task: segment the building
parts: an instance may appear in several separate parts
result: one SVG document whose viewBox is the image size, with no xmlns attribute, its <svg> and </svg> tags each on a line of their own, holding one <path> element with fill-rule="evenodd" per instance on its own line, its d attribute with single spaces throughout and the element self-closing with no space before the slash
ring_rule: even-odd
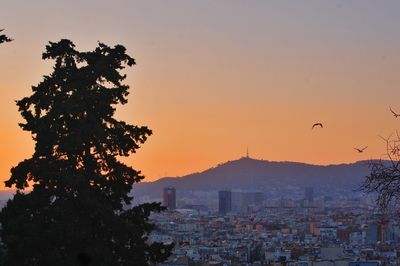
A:
<svg viewBox="0 0 400 266">
<path fill-rule="evenodd" d="M 378 240 L 379 242 L 379 228 L 380 230 L 378 223 L 370 223 L 366 229 L 366 243 L 371 244 L 375 244 Z"/>
<path fill-rule="evenodd" d="M 219 202 L 219 214 L 224 215 L 229 212 L 232 211 L 232 195 L 231 191 L 219 191 L 219 196 L 218 194 Z"/>
<path fill-rule="evenodd" d="M 364 261 L 359 261 L 357 262 L 349 262 L 349 264 L 347 265 L 352 266 L 378 266 L 380 265 L 379 262 L 371 261 L 370 262 Z"/>
<path fill-rule="evenodd" d="M 167 209 L 173 210 L 176 209 L 176 189 L 173 187 L 165 187 L 163 191 L 163 206 L 168 208 Z"/>
<path fill-rule="evenodd" d="M 264 198 L 264 193 L 260 191 L 256 190 L 247 190 L 235 189 L 231 191 L 232 207 L 232 211 L 236 213 L 246 213 L 248 212 L 255 207 L 258 207 L 262 206 Z"/>
<path fill-rule="evenodd" d="M 306 187 L 305 190 L 305 198 L 304 196 L 305 202 L 306 200 L 308 204 L 312 204 L 314 201 L 314 188 L 312 187 Z"/>
</svg>

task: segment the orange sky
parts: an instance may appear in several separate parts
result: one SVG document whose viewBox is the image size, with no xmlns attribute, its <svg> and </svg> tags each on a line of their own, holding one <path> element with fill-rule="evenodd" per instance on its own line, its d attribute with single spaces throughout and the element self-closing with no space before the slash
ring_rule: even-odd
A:
<svg viewBox="0 0 400 266">
<path fill-rule="evenodd" d="M 378 134 L 386 136 L 397 129 L 399 121 L 389 113 L 389 105 L 400 113 L 400 74 L 400 27 L 400 4 L 396 1 L 385 1 L 385 5 L 376 1 L 267 1 L 246 2 L 242 1 L 159 1 L 75 1 L 4 1 L 0 10 L 0 26 L 14 41 L 0 46 L 0 114 L 0 181 L 9 178 L 9 169 L 32 154 L 34 144 L 28 133 L 22 132 L 17 125 L 20 118 L 14 101 L 30 94 L 30 87 L 37 84 L 44 74 L 50 73 L 52 62 L 40 60 L 47 41 L 57 41 L 61 38 L 71 38 L 80 50 L 94 49 L 98 40 L 108 44 L 123 44 L 137 61 L 137 65 L 126 71 L 131 91 L 128 104 L 118 109 L 118 117 L 131 123 L 148 126 L 155 132 L 138 152 L 126 160 L 146 175 L 147 182 L 165 176 L 177 176 L 206 169 L 219 163 L 243 156 L 248 146 L 251 157 L 269 160 L 289 160 L 321 164 L 339 163 L 381 157 L 386 149 Z M 311 124 L 321 120 L 325 129 L 311 130 Z M 370 146 L 362 155 L 354 151 L 353 147 Z"/>
</svg>

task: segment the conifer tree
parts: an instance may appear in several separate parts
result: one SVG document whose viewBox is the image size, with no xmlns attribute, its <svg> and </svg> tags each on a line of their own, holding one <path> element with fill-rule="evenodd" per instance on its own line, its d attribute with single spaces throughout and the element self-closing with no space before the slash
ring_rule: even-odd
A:
<svg viewBox="0 0 400 266">
<path fill-rule="evenodd" d="M 51 59 L 55 61 L 52 73 L 45 76 L 38 85 L 32 87 L 32 95 L 16 102 L 24 121 L 20 126 L 23 130 L 31 132 L 35 145 L 33 156 L 21 162 L 11 170 L 11 177 L 5 183 L 7 187 L 16 187 L 17 193 L 0 212 L 1 238 L 7 249 L 7 265 L 147 265 L 165 260 L 170 254 L 172 246 L 159 243 L 150 243 L 147 238 L 154 227 L 148 219 L 151 212 L 163 210 L 159 203 L 149 203 L 126 209 L 132 199 L 129 195 L 133 184 L 143 179 L 142 174 L 117 159 L 122 156 L 128 156 L 136 151 L 152 132 L 147 127 L 132 125 L 114 118 L 116 104 L 126 104 L 129 86 L 122 84 L 126 76 L 120 73 L 126 66 L 134 66 L 135 60 L 126 54 L 126 49 L 120 45 L 112 47 L 99 43 L 95 50 L 86 52 L 77 51 L 74 44 L 69 40 L 64 39 L 56 43 L 50 42 L 43 54 L 43 59 Z"/>
</svg>

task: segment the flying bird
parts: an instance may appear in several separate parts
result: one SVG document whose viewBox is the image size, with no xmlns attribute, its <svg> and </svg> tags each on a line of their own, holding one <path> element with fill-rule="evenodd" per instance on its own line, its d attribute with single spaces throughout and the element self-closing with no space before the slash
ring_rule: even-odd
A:
<svg viewBox="0 0 400 266">
<path fill-rule="evenodd" d="M 361 153 L 369 146 L 365 146 L 365 147 L 361 149 L 359 148 L 353 148 L 356 150 L 360 153 Z"/>
<path fill-rule="evenodd" d="M 397 113 L 393 111 L 391 107 L 389 107 L 391 112 L 392 112 L 392 113 L 396 118 L 400 116 L 400 114 Z"/>
<path fill-rule="evenodd" d="M 314 129 L 314 127 L 319 126 L 322 128 L 323 128 L 323 127 L 322 123 L 315 123 L 314 125 L 313 123 L 312 129 Z"/>
<path fill-rule="evenodd" d="M 4 42 L 9 42 L 13 40 L 9 38 L 5 35 L 3 34 L 2 34 L 0 34 L 0 44 Z M 5 29 L 0 29 L 0 33 L 1 32 Z"/>
</svg>

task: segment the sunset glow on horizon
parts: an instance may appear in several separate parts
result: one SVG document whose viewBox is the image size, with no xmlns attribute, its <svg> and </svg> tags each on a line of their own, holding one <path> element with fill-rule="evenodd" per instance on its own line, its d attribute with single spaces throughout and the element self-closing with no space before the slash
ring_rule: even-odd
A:
<svg viewBox="0 0 400 266">
<path fill-rule="evenodd" d="M 14 101 L 31 94 L 31 86 L 37 85 L 51 70 L 54 61 L 40 59 L 46 44 L 65 38 L 72 40 L 78 50 L 87 51 L 95 48 L 98 41 L 111 45 L 122 44 L 136 61 L 136 65 L 123 71 L 127 74 L 126 84 L 131 87 L 127 105 L 117 107 L 117 117 L 132 124 L 146 125 L 154 132 L 136 153 L 124 160 L 146 176 L 145 181 L 153 181 L 166 176 L 180 176 L 204 170 L 223 162 L 245 156 L 247 147 L 252 158 L 274 161 L 295 161 L 316 164 L 337 164 L 383 157 L 386 151 L 385 143 L 379 136 L 387 137 L 398 129 L 400 119 L 393 116 L 388 107 L 400 113 L 400 52 L 400 1 L 387 1 L 383 4 L 373 1 L 295 1 L 250 1 L 156 1 L 151 4 L 146 1 L 37 1 L 28 3 L 18 0 L 2 2 L 0 26 L 14 41 L 0 45 L 1 132 L 0 161 L 0 189 L 4 189 L 4 181 L 9 178 L 11 168 L 32 155 L 34 144 L 29 133 L 19 128 L 18 123 L 23 122 Z M 321 122 L 325 127 L 310 129 L 315 122 Z M 362 154 L 353 148 L 369 146 Z"/>
</svg>

